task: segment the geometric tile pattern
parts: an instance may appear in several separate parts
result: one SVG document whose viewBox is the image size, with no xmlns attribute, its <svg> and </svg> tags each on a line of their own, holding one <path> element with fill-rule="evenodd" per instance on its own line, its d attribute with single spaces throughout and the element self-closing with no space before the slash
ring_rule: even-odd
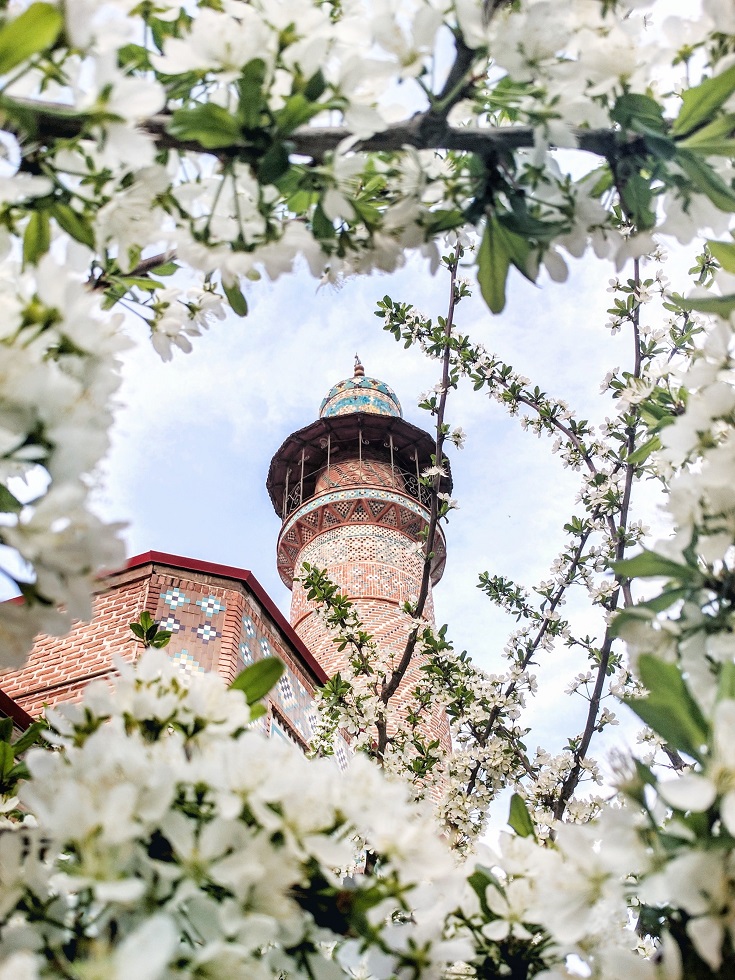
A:
<svg viewBox="0 0 735 980">
<path fill-rule="evenodd" d="M 210 642 L 213 639 L 221 638 L 221 633 L 217 632 L 209 623 L 204 623 L 192 629 L 196 634 L 205 644 Z M 207 615 L 211 615 L 211 613 L 204 613 Z"/>
<path fill-rule="evenodd" d="M 203 599 L 197 600 L 196 605 L 200 607 L 206 616 L 210 618 L 215 614 L 225 610 L 225 603 L 220 601 L 217 597 L 211 595 Z"/>
<path fill-rule="evenodd" d="M 173 634 L 165 651 L 184 669 L 191 670 L 196 668 L 205 671 L 217 669 L 226 604 L 223 594 L 217 595 L 211 590 L 206 590 L 192 582 L 182 587 L 172 584 L 162 590 L 154 618 L 159 622 L 161 629 L 168 630 Z"/>
<path fill-rule="evenodd" d="M 255 661 L 251 650 L 248 644 L 244 642 L 240 642 L 238 649 L 238 655 L 241 662 L 238 672 L 250 665 Z"/>
<path fill-rule="evenodd" d="M 172 615 L 170 615 L 159 622 L 159 629 L 175 633 L 180 631 L 183 629 L 182 622 Z"/>
<path fill-rule="evenodd" d="M 295 568 L 301 565 L 300 554 L 305 545 L 316 535 L 320 536 L 360 525 L 375 533 L 382 529 L 396 529 L 404 539 L 414 543 L 420 543 L 422 531 L 428 523 L 429 509 L 405 494 L 391 490 L 363 486 L 343 488 L 326 493 L 319 493 L 299 507 L 285 522 L 279 535 L 277 550 L 278 571 L 285 584 L 292 588 Z M 446 559 L 446 547 L 443 532 L 438 528 L 434 559 L 432 565 L 432 582 L 436 585 L 442 575 Z"/>
<path fill-rule="evenodd" d="M 293 670 L 285 663 L 285 670 L 278 683 L 269 696 L 279 713 L 308 745 L 313 734 L 315 717 L 312 693 L 301 681 Z M 254 661 L 273 655 L 273 650 L 268 638 L 258 632 L 250 617 L 243 617 L 243 627 L 238 648 L 242 669 Z M 283 721 L 275 733 L 280 734 L 283 729 Z"/>
<path fill-rule="evenodd" d="M 184 605 L 188 604 L 190 600 L 186 596 L 179 588 L 169 588 L 163 598 L 164 602 L 173 609 L 176 609 Z"/>
<path fill-rule="evenodd" d="M 228 598 L 223 590 L 207 590 L 187 581 L 182 587 L 172 585 L 162 589 L 155 616 L 160 628 L 170 630 L 172 635 L 166 650 L 172 661 L 185 673 L 205 672 L 218 669 Z M 275 711 L 270 713 L 270 727 L 267 717 L 259 723 L 265 732 L 298 744 L 309 743 L 314 732 L 316 714 L 311 690 L 286 662 L 284 674 L 269 697 Z M 278 632 L 265 632 L 267 620 L 262 623 L 257 612 L 242 616 L 240 631 L 236 647 L 234 668 L 237 674 L 257 660 L 282 652 L 283 648 Z M 348 758 L 349 748 L 338 738 L 340 748 L 335 753 L 335 762 L 339 765 Z M 228 647 L 230 658 L 234 652 Z"/>
<path fill-rule="evenodd" d="M 206 671 L 196 659 L 186 650 L 181 650 L 171 656 L 172 662 L 182 670 L 190 674 L 197 673 L 205 673 Z"/>
<path fill-rule="evenodd" d="M 398 417 L 403 417 L 400 403 L 392 388 L 377 379 L 364 376 L 356 376 L 350 379 L 346 379 L 333 386 L 321 403 L 319 414 L 321 418 L 361 412 Z"/>
</svg>

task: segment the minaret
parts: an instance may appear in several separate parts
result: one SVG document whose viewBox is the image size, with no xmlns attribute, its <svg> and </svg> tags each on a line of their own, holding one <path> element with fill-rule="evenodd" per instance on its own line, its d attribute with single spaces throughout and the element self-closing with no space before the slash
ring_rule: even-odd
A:
<svg viewBox="0 0 735 980">
<path fill-rule="evenodd" d="M 289 436 L 271 461 L 267 482 L 270 498 L 283 522 L 277 543 L 278 569 L 283 582 L 292 590 L 290 622 L 327 674 L 331 676 L 346 665 L 346 653 L 339 652 L 299 581 L 293 582 L 305 561 L 325 571 L 354 604 L 366 630 L 372 634 L 385 657 L 401 657 L 412 622 L 400 607 L 408 600 L 415 601 L 419 595 L 423 566 L 421 531 L 429 524 L 430 494 L 420 481 L 421 471 L 432 465 L 435 442 L 429 434 L 404 420 L 399 400 L 389 385 L 367 376 L 357 356 L 353 377 L 336 383 L 322 402 L 318 420 Z M 444 534 L 438 527 L 430 580 L 434 586 L 442 576 L 446 555 Z M 426 722 L 427 733 L 449 748 L 449 729 L 443 710 Z M 420 676 L 420 663 L 414 661 L 397 695 L 413 687 Z M 424 620 L 434 625 L 431 588 L 424 612 Z M 442 491 L 451 491 L 451 476 L 443 479 Z"/>
</svg>

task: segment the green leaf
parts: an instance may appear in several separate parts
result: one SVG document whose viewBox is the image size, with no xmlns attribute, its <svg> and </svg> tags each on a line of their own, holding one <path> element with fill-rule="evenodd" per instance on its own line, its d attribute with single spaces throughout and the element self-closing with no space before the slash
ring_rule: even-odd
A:
<svg viewBox="0 0 735 980">
<path fill-rule="evenodd" d="M 724 663 L 721 667 L 718 686 L 717 701 L 726 700 L 735 700 L 735 663 L 730 661 Z"/>
<path fill-rule="evenodd" d="M 423 216 L 422 220 L 422 225 L 433 233 L 437 233 L 455 228 L 464 223 L 464 217 L 463 212 L 459 209 L 455 208 L 450 210 L 437 210 Z"/>
<path fill-rule="evenodd" d="M 321 69 L 318 69 L 316 73 L 312 76 L 306 84 L 303 90 L 304 96 L 311 102 L 316 102 L 324 92 L 326 88 L 326 81 Z"/>
<path fill-rule="evenodd" d="M 642 463 L 654 452 L 661 448 L 661 442 L 659 436 L 656 435 L 649 439 L 630 454 L 627 458 L 627 462 L 637 466 Z"/>
<path fill-rule="evenodd" d="M 152 639 L 150 645 L 156 649 L 161 649 L 168 645 L 172 636 L 172 631 L 162 630 L 158 630 Z"/>
<path fill-rule="evenodd" d="M 676 664 L 670 664 L 651 654 L 642 654 L 638 662 L 638 672 L 642 682 L 649 692 L 645 699 L 625 698 L 624 702 L 647 725 L 667 741 L 669 745 L 701 761 L 703 748 L 708 738 L 708 726 L 698 706 L 688 691 L 679 668 Z"/>
<path fill-rule="evenodd" d="M 255 721 L 267 714 L 267 710 L 265 706 L 261 703 L 256 703 L 251 706 L 250 711 L 250 717 L 251 721 Z"/>
<path fill-rule="evenodd" d="M 735 113 L 729 113 L 719 117 L 679 142 L 677 146 L 704 155 L 732 155 L 735 141 L 732 137 L 735 133 Z"/>
<path fill-rule="evenodd" d="M 690 151 L 681 150 L 677 153 L 676 161 L 689 178 L 696 189 L 707 196 L 717 208 L 728 213 L 735 210 L 735 191 L 703 160 Z"/>
<path fill-rule="evenodd" d="M 262 157 L 258 166 L 257 173 L 257 177 L 260 184 L 273 184 L 288 171 L 290 165 L 289 154 L 284 144 L 280 142 L 275 142 Z"/>
<path fill-rule="evenodd" d="M 682 105 L 679 114 L 672 127 L 672 132 L 676 135 L 687 135 L 702 124 L 707 122 L 712 114 L 724 104 L 735 90 L 735 64 L 728 69 L 718 75 L 706 80 L 697 86 L 686 91 L 682 95 Z"/>
<path fill-rule="evenodd" d="M 685 598 L 691 594 L 691 588 L 679 588 L 666 589 L 657 596 L 637 604 L 636 608 L 641 608 L 650 610 L 655 613 L 662 612 L 669 608 L 675 603 Z"/>
<path fill-rule="evenodd" d="M 67 204 L 60 202 L 54 202 L 50 208 L 50 213 L 62 229 L 73 238 L 92 249 L 96 246 L 93 229 L 87 221 Z"/>
<path fill-rule="evenodd" d="M 9 743 L 12 741 L 13 729 L 13 723 L 12 719 L 8 717 L 0 718 L 0 741 Z"/>
<path fill-rule="evenodd" d="M 489 914 L 486 898 L 486 892 L 489 885 L 499 886 L 498 879 L 491 869 L 477 864 L 472 874 L 467 877 L 468 882 L 477 895 L 481 906 L 485 914 Z"/>
<path fill-rule="evenodd" d="M 648 600 L 638 603 L 634 606 L 616 613 L 608 627 L 608 636 L 613 637 L 624 636 L 626 626 L 637 621 L 650 623 L 654 614 L 667 610 L 675 603 L 686 598 L 691 595 L 691 588 L 678 588 L 666 589 L 658 595 Z"/>
<path fill-rule="evenodd" d="M 14 749 L 8 742 L 0 741 L 0 780 L 6 780 L 15 763 Z"/>
<path fill-rule="evenodd" d="M 481 243 L 478 252 L 478 280 L 483 297 L 491 311 L 495 314 L 499 314 L 505 308 L 505 286 L 510 266 L 510 255 L 503 237 L 499 233 L 499 227 L 494 217 L 487 219 Z"/>
<path fill-rule="evenodd" d="M 336 233 L 333 223 L 326 215 L 320 203 L 315 208 L 312 217 L 312 230 L 315 237 L 321 239 L 325 239 L 334 238 Z"/>
<path fill-rule="evenodd" d="M 612 562 L 610 566 L 617 575 L 632 578 L 665 577 L 684 581 L 691 581 L 700 577 L 698 570 L 687 565 L 682 565 L 652 551 L 644 549 L 641 553 L 630 558 Z"/>
<path fill-rule="evenodd" d="M 239 96 L 238 111 L 238 118 L 243 128 L 249 130 L 257 129 L 261 122 L 261 115 L 265 107 L 263 96 L 263 88 L 266 72 L 266 65 L 264 60 L 257 58 L 247 63 L 242 70 L 241 75 L 237 82 L 237 88 Z"/>
<path fill-rule="evenodd" d="M 523 222 L 520 226 L 522 230 L 518 232 L 509 227 L 511 222 L 518 223 L 520 216 L 517 212 L 502 214 L 498 221 L 498 232 L 502 237 L 512 264 L 528 281 L 535 282 L 535 277 L 529 272 L 529 260 L 531 252 L 531 246 L 527 238 L 532 237 L 542 239 L 546 237 L 553 237 L 554 232 L 542 222 L 537 222 L 528 214 L 523 215 Z M 531 227 L 535 227 L 537 231 L 532 231 Z"/>
<path fill-rule="evenodd" d="M 240 673 L 230 686 L 233 690 L 241 690 L 245 695 L 248 705 L 251 705 L 263 698 L 277 683 L 284 671 L 284 665 L 277 657 L 268 657 L 257 661 Z"/>
<path fill-rule="evenodd" d="M 177 271 L 179 267 L 176 262 L 170 261 L 157 266 L 150 270 L 152 275 L 165 276 L 163 277 L 172 275 Z"/>
<path fill-rule="evenodd" d="M 673 299 L 681 309 L 720 316 L 727 319 L 735 308 L 735 294 L 730 294 L 722 296 L 687 298 L 674 294 Z"/>
<path fill-rule="evenodd" d="M 226 297 L 234 313 L 240 317 L 245 317 L 248 313 L 248 305 L 239 285 L 236 281 L 229 285 L 223 279 L 222 287 Z"/>
<path fill-rule="evenodd" d="M 5 23 L 0 30 L 0 74 L 5 74 L 33 55 L 50 48 L 54 45 L 63 27 L 63 16 L 59 7 L 46 3 L 38 2 L 33 4 L 16 18 Z"/>
<path fill-rule="evenodd" d="M 652 131 L 660 133 L 665 132 L 666 125 L 663 116 L 663 108 L 657 101 L 650 97 L 642 94 L 629 93 L 618 98 L 610 114 L 612 119 L 617 122 L 625 129 L 632 129 L 638 132 Z"/>
<path fill-rule="evenodd" d="M 22 509 L 22 504 L 4 485 L 0 484 L 0 512 L 9 513 L 19 513 Z"/>
<path fill-rule="evenodd" d="M 129 627 L 136 637 L 142 640 L 145 640 L 146 631 L 139 623 L 135 622 L 129 623 Z"/>
<path fill-rule="evenodd" d="M 154 620 L 152 616 L 148 610 L 143 610 L 140 614 L 138 622 L 147 630 L 154 624 Z"/>
<path fill-rule="evenodd" d="M 652 207 L 653 197 L 650 182 L 640 174 L 634 173 L 625 183 L 621 189 L 621 196 L 623 205 L 628 216 L 637 227 L 642 230 L 652 228 L 655 224 L 655 213 Z"/>
<path fill-rule="evenodd" d="M 536 837 L 534 825 L 526 806 L 525 800 L 518 793 L 514 793 L 511 798 L 510 809 L 509 811 L 508 824 L 515 832 L 519 837 Z"/>
<path fill-rule="evenodd" d="M 274 114 L 278 132 L 282 136 L 287 136 L 300 126 L 309 121 L 312 117 L 325 109 L 324 105 L 311 101 L 303 93 L 297 93 L 287 99 L 282 109 Z"/>
<path fill-rule="evenodd" d="M 49 726 L 44 722 L 37 721 L 32 723 L 18 739 L 13 746 L 14 752 L 16 758 L 33 745 L 39 742 L 42 734 Z"/>
<path fill-rule="evenodd" d="M 644 140 L 646 147 L 651 154 L 663 160 L 672 160 L 676 155 L 677 149 L 677 145 L 674 140 L 667 136 L 647 132 L 644 136 Z"/>
<path fill-rule="evenodd" d="M 164 284 L 148 276 L 123 276 L 119 279 L 128 289 L 133 288 L 137 288 L 152 292 L 158 289 L 164 288 Z"/>
<path fill-rule="evenodd" d="M 24 234 L 23 243 L 23 259 L 24 265 L 35 264 L 48 250 L 50 246 L 50 229 L 48 212 L 44 210 L 32 212 Z"/>
<path fill-rule="evenodd" d="M 237 119 L 224 108 L 214 103 L 199 104 L 194 109 L 179 109 L 174 112 L 168 127 L 169 134 L 179 140 L 196 142 L 206 149 L 215 149 L 234 145 L 240 141 L 241 133 Z"/>
<path fill-rule="evenodd" d="M 727 272 L 735 273 L 735 242 L 724 242 L 707 240 L 707 245 L 712 255 Z"/>
<path fill-rule="evenodd" d="M 522 245 L 509 240 L 509 247 L 516 252 L 516 257 L 526 262 L 530 249 L 527 239 L 532 239 L 542 242 L 548 242 L 555 236 L 565 229 L 565 223 L 557 221 L 542 221 L 529 214 L 524 205 L 499 215 L 499 223 L 506 232 L 521 240 Z M 525 274 L 524 269 L 518 266 L 519 270 Z"/>
</svg>

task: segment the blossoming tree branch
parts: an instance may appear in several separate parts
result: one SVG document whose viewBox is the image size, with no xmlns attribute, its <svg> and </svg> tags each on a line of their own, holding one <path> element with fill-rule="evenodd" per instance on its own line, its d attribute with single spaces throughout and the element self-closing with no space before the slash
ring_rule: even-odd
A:
<svg viewBox="0 0 735 980">
<path fill-rule="evenodd" d="M 186 685 L 161 654 L 149 650 L 135 669 L 123 664 L 117 690 L 90 686 L 83 705 L 51 715 L 52 753 L 1 731 L 0 977 L 272 977 L 571 976 L 580 962 L 594 978 L 729 978 L 735 968 L 735 675 L 733 557 L 735 538 L 735 392 L 733 388 L 735 71 L 735 10 L 710 0 L 689 16 L 675 16 L 651 0 L 405 0 L 215 0 L 188 3 L 67 0 L 4 5 L 0 27 L 1 225 L 0 544 L 17 557 L 2 570 L 24 602 L 0 605 L 0 656 L 7 667 L 22 664 L 36 632 L 63 632 L 72 618 L 88 616 L 95 572 L 123 558 L 117 527 L 102 524 L 88 509 L 89 484 L 108 444 L 126 316 L 143 318 L 157 353 L 167 360 L 230 309 L 246 316 L 248 292 L 303 263 L 324 280 L 400 266 L 413 251 L 450 275 L 449 315 L 435 323 L 388 296 L 377 309 L 389 331 L 440 359 L 443 377 L 423 401 L 438 423 L 432 518 L 445 520 L 453 502 L 439 498 L 447 393 L 464 375 L 539 433 L 584 477 L 566 548 L 533 596 L 500 575 L 483 574 L 482 589 L 519 619 L 504 673 L 484 678 L 438 634 L 420 629 L 421 603 L 406 611 L 417 625 L 406 653 L 432 664 L 412 714 L 443 698 L 454 720 L 458 751 L 446 760 L 418 738 L 414 717 L 388 718 L 397 672 L 366 682 L 375 650 L 343 601 L 317 573 L 313 582 L 342 636 L 349 632 L 354 676 L 325 692 L 324 730 L 370 716 L 383 769 L 410 777 L 410 791 L 358 757 L 348 778 L 264 741 L 251 729 L 257 698 L 209 676 Z M 592 253 L 615 264 L 610 328 L 630 334 L 631 363 L 604 382 L 618 409 L 601 434 L 455 323 L 454 308 L 471 287 L 456 276 L 462 248 L 492 315 L 513 302 L 511 267 L 528 279 L 565 280 L 568 259 Z M 569 687 L 589 702 L 585 726 L 558 758 L 524 748 L 520 714 L 533 689 L 532 663 L 556 639 L 577 647 L 585 665 Z M 614 796 L 583 801 L 576 789 L 598 772 L 589 747 L 621 698 L 639 716 L 656 753 L 620 759 Z M 653 476 L 664 485 L 675 534 L 666 542 L 646 543 L 629 510 L 636 480 Z M 662 241 L 702 241 L 694 291 L 679 296 L 646 261 Z M 585 588 L 606 621 L 599 637 L 579 636 L 560 612 L 570 588 Z M 477 843 L 487 808 L 503 787 L 513 788 L 509 830 L 493 853 Z M 442 805 L 445 839 L 414 800 L 437 775 L 452 789 Z M 653 597 L 635 603 L 636 579 L 654 579 Z M 349 874 L 367 852 L 369 875 Z"/>
</svg>

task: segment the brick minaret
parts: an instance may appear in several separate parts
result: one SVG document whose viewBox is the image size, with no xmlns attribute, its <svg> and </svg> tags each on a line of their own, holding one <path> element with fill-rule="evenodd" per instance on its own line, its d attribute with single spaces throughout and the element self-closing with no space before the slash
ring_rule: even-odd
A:
<svg viewBox="0 0 735 980">
<path fill-rule="evenodd" d="M 345 652 L 339 652 L 297 578 L 304 561 L 326 571 L 354 603 L 365 627 L 375 638 L 383 655 L 400 657 L 412 622 L 401 608 L 404 602 L 418 598 L 422 574 L 421 533 L 429 521 L 429 493 L 419 480 L 421 471 L 432 464 L 434 438 L 403 419 L 401 406 L 394 392 L 384 383 L 366 376 L 357 357 L 354 376 L 335 385 L 322 403 L 318 420 L 288 437 L 271 462 L 266 488 L 283 523 L 277 546 L 279 576 L 292 591 L 291 624 L 330 677 L 346 664 Z M 427 721 L 427 733 L 449 748 L 449 729 L 443 710 Z M 438 529 L 431 579 L 435 585 L 442 576 L 446 555 L 444 534 Z M 420 664 L 414 662 L 397 694 L 404 697 L 420 676 Z M 424 611 L 425 621 L 434 624 L 431 590 Z M 442 490 L 451 491 L 451 477 L 446 477 Z"/>
</svg>

